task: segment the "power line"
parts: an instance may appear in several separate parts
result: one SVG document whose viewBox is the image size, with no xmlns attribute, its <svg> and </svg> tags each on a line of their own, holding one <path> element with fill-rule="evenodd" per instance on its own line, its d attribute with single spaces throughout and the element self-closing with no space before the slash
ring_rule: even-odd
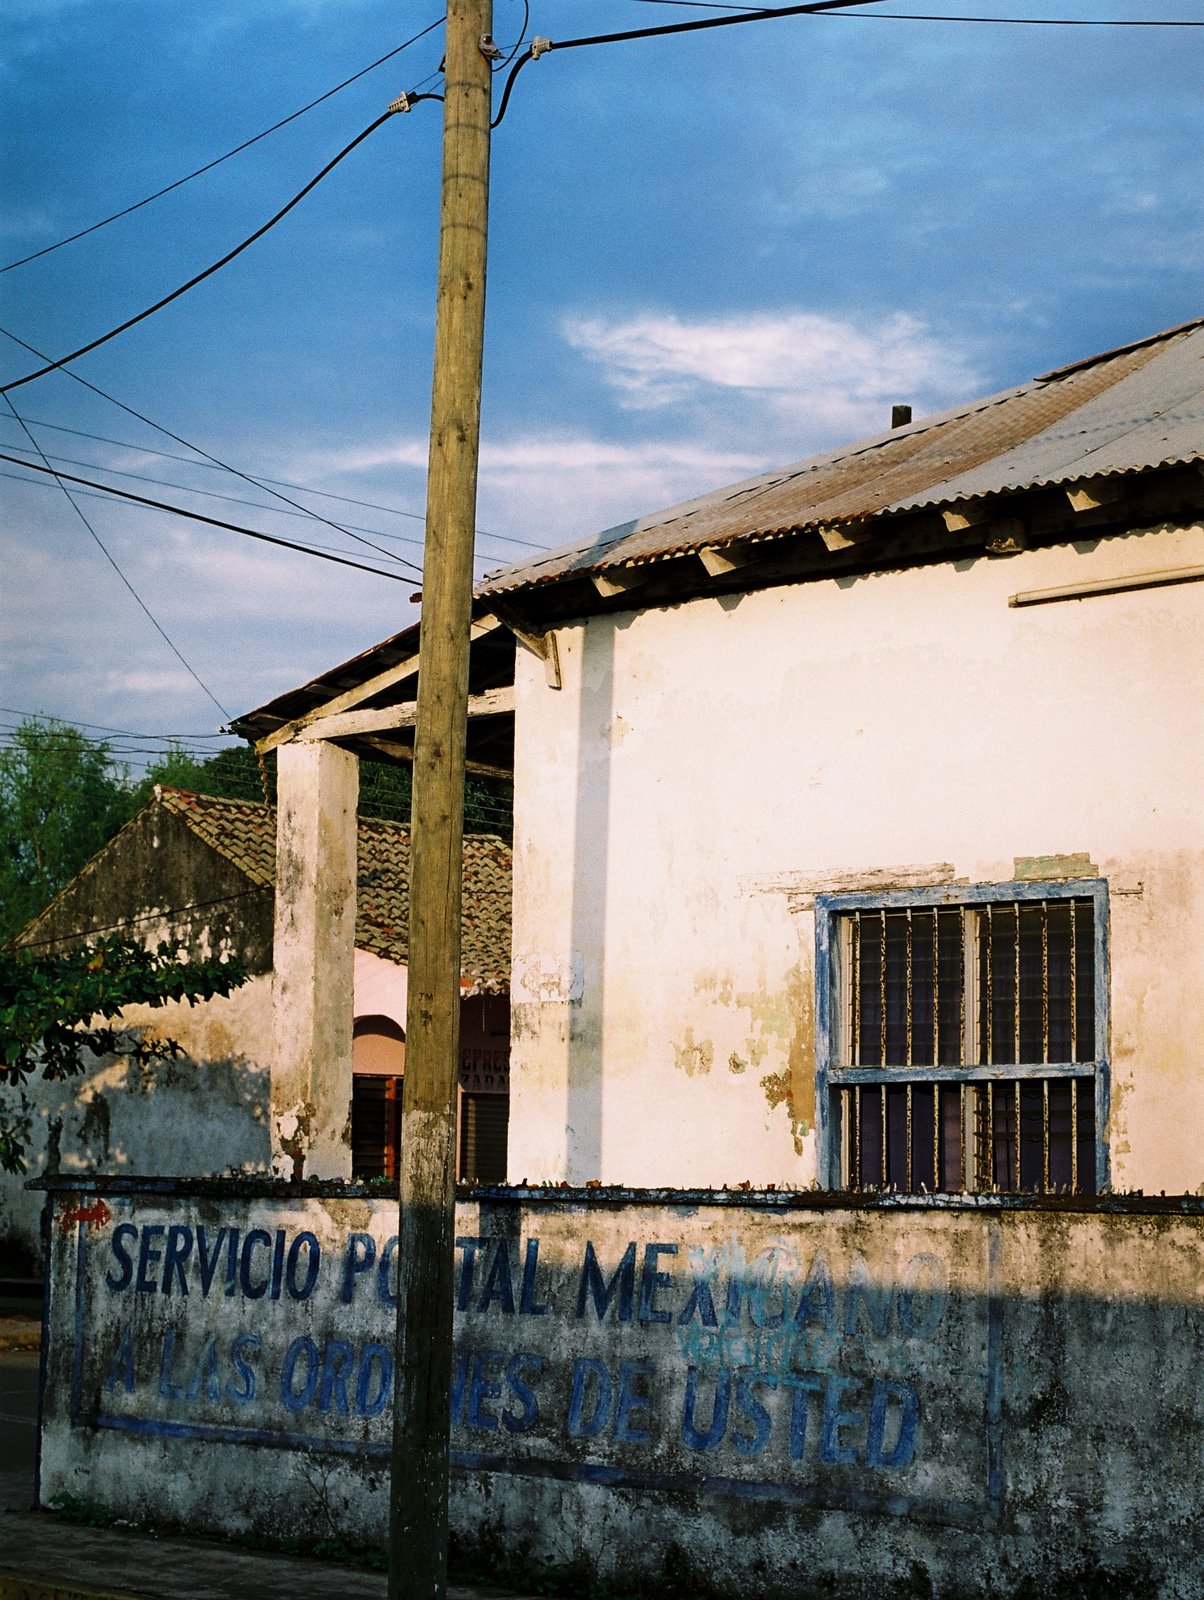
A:
<svg viewBox="0 0 1204 1600">
<path fill-rule="evenodd" d="M 87 468 L 139 482 L 233 504 L 295 517 L 313 517 L 314 513 L 304 506 L 278 511 L 270 505 L 236 496 L 92 462 L 58 455 L 42 455 L 46 461 Z M 351 536 L 358 532 L 369 533 L 394 542 L 423 547 L 424 539 L 353 524 L 328 524 Z M 478 561 L 497 559 L 496 553 L 483 553 L 474 558 Z M 162 452 L 146 451 L 147 454 L 165 455 L 167 459 L 185 460 L 177 456 L 168 456 Z M 406 559 L 387 551 L 381 551 L 390 558 L 402 562 Z M 18 449 L 25 453 L 24 447 L 11 445 L 9 449 Z M 543 552 L 547 546 L 531 545 Z M 296 486 L 304 492 L 320 492 L 305 490 L 303 486 Z M 199 467 L 205 463 L 188 463 Z M 12 474 L 0 474 L 4 476 L 17 477 Z M 134 451 L 139 447 L 126 446 Z M 379 550 L 379 546 L 369 545 Z"/>
<path fill-rule="evenodd" d="M 81 725 L 72 722 L 60 724 L 63 720 L 35 713 L 22 713 L 22 722 L 14 722 L 7 719 L 0 721 L 0 738 L 11 740 L 18 736 L 47 744 L 51 744 L 80 729 Z M 211 739 L 228 737 L 222 733 L 191 735 L 161 735 L 108 729 L 106 739 L 100 742 L 110 745 L 112 741 L 152 741 L 163 747 L 176 748 L 197 747 L 197 754 L 212 754 L 216 752 L 202 748 L 202 742 Z M 85 728 L 96 728 L 97 725 L 84 724 Z"/>
<path fill-rule="evenodd" d="M 57 486 L 53 481 L 34 480 L 24 477 L 18 473 L 0 470 L 0 478 L 25 484 L 30 487 L 39 488 L 53 492 Z M 114 486 L 102 485 L 97 489 L 76 489 L 77 498 L 90 498 L 105 501 L 123 492 Z M 296 547 L 310 553 L 321 552 L 329 552 L 338 553 L 341 547 L 309 541 L 297 543 Z M 400 565 L 412 565 L 403 557 L 393 556 L 391 552 L 384 552 L 390 559 L 395 561 Z M 190 494 L 202 494 L 206 492 L 179 485 L 165 485 L 169 487 L 177 487 Z M 408 572 L 401 575 L 406 582 L 421 582 L 421 576 L 415 577 Z M 193 515 L 182 508 L 172 506 L 171 510 L 181 516 Z M 34 464 L 26 460 L 21 460 L 19 464 L 30 469 Z M 276 516 L 300 513 L 275 512 Z M 147 504 L 153 507 L 157 506 L 157 502 L 148 500 Z M 261 506 L 256 508 L 271 511 L 275 508 Z M 219 500 L 225 500 L 232 497 L 216 495 Z M 159 484 L 162 480 L 140 480 Z M 235 503 L 251 505 L 255 503 L 239 501 Z M 391 576 L 396 575 L 382 571 L 382 575 Z M 484 561 L 491 558 L 481 557 L 476 559 Z M 384 537 L 395 538 L 400 536 L 384 535 Z M 47 457 L 47 461 L 58 459 Z M 382 569 L 371 568 L 370 570 L 377 571 Z M 106 472 L 111 469 L 100 468 Z M 0 459 L 7 459 L 1 455 Z M 369 546 L 374 549 L 379 547 Z"/>
<path fill-rule="evenodd" d="M 119 931 L 125 927 L 148 921 L 155 921 L 193 910 L 207 909 L 214 906 L 231 903 L 253 895 L 269 895 L 273 892 L 270 886 L 253 885 L 244 890 L 207 900 L 190 902 L 177 906 L 131 916 L 113 924 L 96 926 L 83 930 L 73 930 L 69 937 L 73 939 L 90 937 L 97 934 Z M 65 942 L 61 936 L 36 940 L 22 940 L 17 950 L 41 948 Z"/>
<path fill-rule="evenodd" d="M 435 29 L 445 18 L 441 16 L 423 30 L 294 112 L 216 158 L 138 201 L 125 207 L 93 224 L 0 268 L 0 272 L 6 272 L 40 258 L 92 233 L 136 211 L 211 170 L 292 122 L 410 47 Z"/>
<path fill-rule="evenodd" d="M 85 431 L 30 418 L 31 423 L 38 426 L 145 455 L 150 455 L 186 464 L 199 469 L 228 471 L 257 487 L 265 488 L 269 485 L 291 489 L 311 495 L 420 522 L 425 522 L 424 514 L 377 502 L 368 502 L 361 499 L 318 489 L 286 480 L 277 480 L 260 474 L 253 476 L 243 473 L 213 457 L 209 457 L 199 462 L 185 456 L 123 441 Z M 498 542 L 506 542 L 545 552 L 548 545 L 514 536 L 502 535 L 476 528 L 477 537 Z M 378 530 L 360 530 L 375 532 L 378 537 L 393 538 L 409 543 L 423 544 L 423 540 L 407 539 Z M 149 423 L 175 440 L 179 437 L 153 423 Z M 81 382 L 77 374 L 68 372 L 67 375 Z M 190 445 L 187 447 L 204 455 L 198 447 Z M 301 508 L 305 514 L 314 515 L 305 508 Z M 113 399 L 96 389 L 104 398 Z M 117 469 L 103 469 L 114 473 Z M 200 490 L 191 490 L 196 493 L 205 493 Z M 154 483 L 160 480 L 146 480 Z M 54 457 L 50 459 L 69 459 Z M 131 413 L 137 417 L 141 414 Z"/>
<path fill-rule="evenodd" d="M 506 80 L 500 105 L 491 125 L 495 129 L 505 116 L 515 80 L 527 62 L 551 51 L 659 37 L 782 18 L 825 13 L 846 16 L 860 16 L 864 19 L 998 24 L 1028 26 L 1154 28 L 1204 28 L 1204 20 L 1028 18 L 925 14 L 859 13 L 851 8 L 880 3 L 880 0 L 813 0 L 809 3 L 747 10 L 691 21 L 556 41 L 537 37 L 513 65 Z M 700 4 L 702 0 L 680 0 L 684 3 Z"/>
<path fill-rule="evenodd" d="M 777 18 L 812 14 L 854 6 L 877 4 L 881 0 L 808 0 L 804 3 L 771 9 L 745 10 L 738 13 L 684 22 L 555 41 L 544 38 L 536 39 L 513 65 L 506 80 L 500 106 L 490 125 L 495 129 L 504 117 L 516 78 L 527 62 L 552 51 L 681 34 Z"/>
<path fill-rule="evenodd" d="M 155 734 L 87 723 L 74 718 L 59 718 L 51 714 L 4 706 L 0 706 L 0 713 L 44 723 L 49 721 L 60 722 L 71 728 L 84 728 L 128 737 L 170 740 L 224 738 L 228 736 L 220 732 L 210 733 Z"/>
<path fill-rule="evenodd" d="M 851 12 L 847 15 L 863 20 L 883 20 L 929 22 L 947 22 L 1011 26 L 1117 28 L 1141 29 L 1196 28 L 1204 27 L 1204 20 L 1097 19 L 1081 18 L 990 16 L 986 15 L 897 13 L 876 12 L 863 14 Z"/>
<path fill-rule="evenodd" d="M 43 455 L 42 460 L 98 470 L 134 481 L 256 509 L 275 511 L 274 507 L 258 502 L 169 480 L 165 480 L 96 463 L 57 455 Z M 404 543 L 421 545 L 424 541 L 403 535 L 381 532 L 368 528 L 359 528 L 355 525 L 340 525 L 340 531 L 350 534 L 358 530 Z M 279 515 L 313 517 L 306 507 L 275 512 Z M 24 449 L 18 446 L 9 446 L 10 449 Z M 391 552 L 381 552 L 392 557 Z"/>
<path fill-rule="evenodd" d="M 60 486 L 78 516 L 104 556 L 145 615 L 178 660 L 207 697 L 228 721 L 230 714 L 204 682 L 151 611 L 100 537 L 64 482 Z M 5 394 L 5 403 L 42 459 L 45 470 L 52 471 L 35 438 L 9 397 Z M 26 464 L 34 468 L 33 462 Z"/>
<path fill-rule="evenodd" d="M 422 570 L 420 565 L 380 548 L 359 534 L 345 528 L 269 486 L 270 480 L 261 481 L 220 459 L 120 401 L 114 396 L 70 369 L 61 368 L 65 375 L 118 408 L 202 457 L 214 466 L 226 471 L 319 522 L 395 561 L 421 576 Z M 0 328 L 0 333 L 45 361 L 45 354 L 8 330 Z"/>
<path fill-rule="evenodd" d="M 152 305 L 65 356 L 49 362 L 43 367 L 0 386 L 0 394 L 5 394 L 66 365 L 106 343 L 164 308 L 230 263 L 278 223 L 347 156 L 396 113 L 391 107 L 366 127 L 333 158 L 273 216 L 233 249 Z M 407 109 L 420 101 L 439 97 L 428 95 L 407 96 Z"/>
<path fill-rule="evenodd" d="M 847 12 L 849 16 L 862 20 L 883 20 L 995 24 L 1019 26 L 1150 28 L 1191 28 L 1204 27 L 1204 21 L 1180 19 L 1118 19 L 987 16 L 980 15 L 865 12 Z M 719 0 L 634 0 L 634 3 L 668 5 L 698 9 L 732 12 L 737 7 L 721 4 Z M 759 17 L 791 14 L 788 9 L 766 7 L 737 20 L 755 20 Z M 834 9 L 832 15 L 840 15 L 842 11 Z"/>
<path fill-rule="evenodd" d="M 104 494 L 243 535 L 250 538 L 302 553 L 395 581 L 412 583 L 413 579 L 405 574 L 391 572 L 363 564 L 337 554 L 208 516 L 111 486 L 61 472 L 48 465 L 43 466 L 0 452 L 0 460 L 36 472 L 45 473 L 59 480 L 84 486 Z"/>
</svg>

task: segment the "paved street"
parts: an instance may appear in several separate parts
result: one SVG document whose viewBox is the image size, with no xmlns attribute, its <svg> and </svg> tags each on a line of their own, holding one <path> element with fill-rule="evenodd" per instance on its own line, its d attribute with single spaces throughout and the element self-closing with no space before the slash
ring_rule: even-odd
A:
<svg viewBox="0 0 1204 1600">
<path fill-rule="evenodd" d="M 27 1511 L 32 1503 L 36 1448 L 36 1420 L 39 1354 L 35 1349 L 26 1351 L 0 1350 L 0 1513 L 12 1510 Z M 0 1528 L 0 1560 L 4 1549 L 3 1533 Z"/>
</svg>

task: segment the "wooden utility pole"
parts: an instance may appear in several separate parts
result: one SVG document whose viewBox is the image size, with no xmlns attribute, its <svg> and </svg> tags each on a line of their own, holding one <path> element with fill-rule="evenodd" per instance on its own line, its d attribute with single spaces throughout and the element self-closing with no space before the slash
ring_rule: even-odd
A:
<svg viewBox="0 0 1204 1600">
<path fill-rule="evenodd" d="M 442 1600 L 446 1589 L 450 1407 L 453 1324 L 454 1200 L 459 1038 L 463 796 L 484 315 L 492 65 L 481 44 L 490 35 L 492 0 L 450 0 L 447 6 L 441 227 L 413 788 L 408 998 L 401 1155 L 399 1281 L 391 1477 L 388 1593 L 391 1600 Z"/>
</svg>

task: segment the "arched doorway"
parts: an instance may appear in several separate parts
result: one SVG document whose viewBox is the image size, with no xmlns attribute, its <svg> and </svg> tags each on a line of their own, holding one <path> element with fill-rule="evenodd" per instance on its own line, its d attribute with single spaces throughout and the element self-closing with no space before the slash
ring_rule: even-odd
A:
<svg viewBox="0 0 1204 1600">
<path fill-rule="evenodd" d="M 353 1030 L 353 1087 L 351 1111 L 352 1170 L 354 1179 L 398 1178 L 401 1124 L 402 1092 L 405 1058 L 405 1031 L 388 1016 L 374 1015 L 356 1019 Z"/>
</svg>

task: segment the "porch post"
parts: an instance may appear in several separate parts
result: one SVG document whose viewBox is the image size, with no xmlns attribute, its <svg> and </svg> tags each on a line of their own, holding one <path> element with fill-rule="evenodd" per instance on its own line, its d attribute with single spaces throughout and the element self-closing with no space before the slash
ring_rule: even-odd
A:
<svg viewBox="0 0 1204 1600">
<path fill-rule="evenodd" d="M 280 1177 L 348 1178 L 351 1174 L 350 1126 L 357 837 L 358 757 L 338 746 L 320 740 L 283 744 L 277 750 L 277 826 L 273 1016 L 274 1048 L 271 1089 L 273 1172 Z"/>
</svg>

